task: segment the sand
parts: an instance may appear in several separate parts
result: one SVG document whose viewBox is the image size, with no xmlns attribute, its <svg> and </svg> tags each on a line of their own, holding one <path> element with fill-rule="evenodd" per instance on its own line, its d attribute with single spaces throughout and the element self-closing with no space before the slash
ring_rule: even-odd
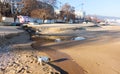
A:
<svg viewBox="0 0 120 74">
<path fill-rule="evenodd" d="M 119 47 L 120 43 L 115 43 L 111 42 L 107 43 L 103 44 L 105 43 L 99 43 L 97 40 L 97 42 L 93 44 L 94 43 L 89 43 L 87 44 L 85 43 L 81 45 L 72 47 L 70 48 L 65 48 L 68 50 L 62 50 L 62 52 L 66 52 L 65 53 L 70 55 L 81 67 L 82 65 L 82 67 L 86 72 L 86 74 L 119 74 L 120 72 L 120 61 L 119 57 L 120 53 Z"/>
<path fill-rule="evenodd" d="M 88 39 L 81 41 L 70 41 L 58 43 L 53 44 L 44 46 L 45 47 L 43 52 L 47 53 L 51 58 L 56 59 L 60 59 L 65 58 L 70 60 L 65 60 L 64 60 L 60 62 L 55 62 L 56 65 L 60 67 L 65 71 L 68 72 L 65 74 L 120 74 L 120 57 L 119 59 L 120 53 L 120 26 L 102 26 L 104 27 L 96 28 L 91 28 L 87 29 L 87 31 L 74 31 L 74 35 L 77 32 L 77 35 L 80 36 L 86 37 Z M 78 72 L 77 66 L 75 65 L 73 65 L 76 63 L 78 65 L 81 70 L 81 72 L 77 73 L 75 72 Z M 72 62 L 68 64 L 68 62 L 66 61 L 72 61 Z M 63 53 L 65 54 L 60 54 Z M 69 68 L 66 67 L 68 66 Z M 73 64 L 71 63 L 75 63 Z M 46 49 L 48 50 L 45 50 Z M 70 57 L 67 57 L 68 56 Z M 63 64 L 60 64 L 61 63 Z"/>
<path fill-rule="evenodd" d="M 14 61 L 14 64 L 12 61 L 13 66 L 11 71 L 10 69 L 7 65 L 3 66 L 1 65 L 5 64 L 1 61 L 0 62 L 0 74 L 3 74 L 3 72 L 5 72 L 4 74 L 10 73 L 10 74 L 14 74 L 15 71 L 19 73 L 25 74 L 26 72 L 30 74 L 44 74 L 44 72 L 37 62 L 35 57 L 41 55 L 49 56 L 52 60 L 49 64 L 50 65 L 55 68 L 63 74 L 120 74 L 120 57 L 119 59 L 120 53 L 120 26 L 103 26 L 101 27 L 90 27 L 83 31 L 79 30 L 69 31 L 69 35 L 74 36 L 81 36 L 86 38 L 86 40 L 78 41 L 65 41 L 58 43 L 52 42 L 50 41 L 44 42 L 44 40 L 35 44 L 35 41 L 32 45 L 33 49 L 32 47 L 31 49 L 31 41 L 29 41 L 29 35 L 25 34 L 17 36 L 19 37 L 15 37 L 9 42 L 12 42 L 12 47 L 14 47 L 14 50 L 12 50 L 4 51 L 4 53 L 0 53 L 1 58 L 0 59 L 4 61 L 3 57 L 4 58 L 5 58 L 11 55 L 11 56 L 15 56 L 14 57 L 10 57 L 11 59 L 16 58 Z M 16 66 L 15 62 L 18 62 L 20 66 L 18 67 L 17 65 L 17 71 L 14 66 Z M 18 58 L 21 62 L 17 61 Z M 68 34 L 67 31 L 65 35 L 67 35 Z M 26 68 L 29 67 L 29 69 Z M 33 61 L 31 60 L 34 59 Z M 7 66 L 8 68 L 5 67 Z M 25 69 L 24 71 L 22 70 Z"/>
<path fill-rule="evenodd" d="M 118 26 L 107 26 L 102 28 L 104 29 L 102 30 L 98 30 L 101 32 L 96 32 L 94 31 L 92 34 L 83 33 L 87 35 L 85 35 L 88 39 L 84 41 L 77 41 L 77 45 L 75 40 L 73 43 L 72 41 L 72 45 L 74 46 L 66 46 L 64 45 L 66 44 L 60 45 L 62 46 L 61 50 L 60 51 L 65 53 L 72 57 L 72 59 L 74 59 L 76 63 L 80 66 L 85 70 L 85 74 L 120 74 L 120 57 L 119 59 L 120 53 L 120 37 L 119 39 L 120 33 L 119 34 L 120 30 L 120 27 Z M 104 30 L 106 32 L 102 32 Z M 65 48 L 63 48 L 64 46 L 65 46 Z M 90 36 L 92 35 L 93 37 Z"/>
</svg>

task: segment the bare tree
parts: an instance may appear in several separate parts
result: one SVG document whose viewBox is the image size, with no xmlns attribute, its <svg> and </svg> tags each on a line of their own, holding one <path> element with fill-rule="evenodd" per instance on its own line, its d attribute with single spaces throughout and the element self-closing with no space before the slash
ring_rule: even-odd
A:
<svg viewBox="0 0 120 74">
<path fill-rule="evenodd" d="M 61 8 L 61 13 L 60 14 L 65 21 L 68 22 L 72 19 L 73 21 L 75 18 L 75 8 L 72 6 L 66 3 L 67 4 L 64 4 Z"/>
<path fill-rule="evenodd" d="M 2 22 L 2 18 L 1 7 L 0 10 L 0 22 Z"/>
<path fill-rule="evenodd" d="M 50 20 L 54 18 L 54 9 L 51 7 L 48 8 L 36 9 L 31 12 L 31 17 L 43 19 L 43 23 L 45 19 L 50 19 Z"/>
<path fill-rule="evenodd" d="M 20 12 L 24 15 L 28 15 L 29 16 L 32 10 L 38 7 L 38 2 L 35 0 L 22 0 L 23 6 L 25 7 L 22 8 L 22 12 Z"/>
<path fill-rule="evenodd" d="M 47 0 L 43 0 L 45 1 L 43 2 L 40 0 L 23 0 L 22 2 L 24 6 L 22 10 L 22 14 L 26 15 L 30 15 L 33 10 L 40 9 L 48 9 L 46 10 L 51 9 L 49 10 L 54 11 L 54 9 L 52 5 L 50 5 L 55 3 L 56 2 L 53 2 L 57 0 L 48 0 L 48 3 Z M 51 4 L 49 4 L 50 2 L 51 1 Z M 47 3 L 46 4 L 46 2 L 47 2 Z"/>
<path fill-rule="evenodd" d="M 11 7 L 9 3 L 4 3 L 0 2 L 0 14 L 3 16 L 8 16 L 6 17 L 11 16 Z"/>
<path fill-rule="evenodd" d="M 23 0 L 24 8 L 22 10 L 22 14 L 27 15 L 32 17 L 37 18 L 43 19 L 43 23 L 45 19 L 50 19 L 54 18 L 54 10 L 53 6 L 47 3 L 41 1 L 35 0 Z"/>
<path fill-rule="evenodd" d="M 54 7 L 58 7 L 56 6 L 57 0 L 36 0 L 38 1 L 49 4 L 50 5 Z"/>
</svg>

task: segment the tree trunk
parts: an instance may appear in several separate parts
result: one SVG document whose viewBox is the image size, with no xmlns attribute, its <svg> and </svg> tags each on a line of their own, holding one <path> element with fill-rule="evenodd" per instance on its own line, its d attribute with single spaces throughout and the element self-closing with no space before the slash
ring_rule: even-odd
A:
<svg viewBox="0 0 120 74">
<path fill-rule="evenodd" d="M 2 22 L 2 16 L 0 12 L 0 22 Z"/>
<path fill-rule="evenodd" d="M 45 23 L 45 14 L 43 17 L 43 23 Z"/>
<path fill-rule="evenodd" d="M 16 22 L 17 16 L 15 13 L 14 18 L 14 22 Z"/>
</svg>

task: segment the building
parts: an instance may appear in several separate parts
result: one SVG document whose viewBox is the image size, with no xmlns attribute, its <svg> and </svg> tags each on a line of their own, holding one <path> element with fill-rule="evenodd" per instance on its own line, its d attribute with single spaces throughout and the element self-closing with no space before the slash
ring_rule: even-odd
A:
<svg viewBox="0 0 120 74">
<path fill-rule="evenodd" d="M 75 11 L 76 18 L 84 19 L 86 15 L 87 14 L 83 11 L 77 11 L 76 13 Z"/>
<path fill-rule="evenodd" d="M 113 18 L 109 19 L 111 18 L 106 18 L 105 21 L 109 23 L 120 23 L 120 19 L 118 17 L 117 19 Z"/>
</svg>

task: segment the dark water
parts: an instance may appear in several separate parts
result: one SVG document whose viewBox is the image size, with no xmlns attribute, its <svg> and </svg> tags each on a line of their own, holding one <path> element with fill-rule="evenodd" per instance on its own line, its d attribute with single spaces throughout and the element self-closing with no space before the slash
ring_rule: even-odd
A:
<svg viewBox="0 0 120 74">
<path fill-rule="evenodd" d="M 73 41 L 71 40 L 76 41 L 84 40 L 87 39 L 81 36 L 42 36 L 39 38 L 43 38 L 47 40 L 48 40 L 48 39 L 53 41 L 54 42 L 58 42 L 69 41 Z"/>
</svg>

